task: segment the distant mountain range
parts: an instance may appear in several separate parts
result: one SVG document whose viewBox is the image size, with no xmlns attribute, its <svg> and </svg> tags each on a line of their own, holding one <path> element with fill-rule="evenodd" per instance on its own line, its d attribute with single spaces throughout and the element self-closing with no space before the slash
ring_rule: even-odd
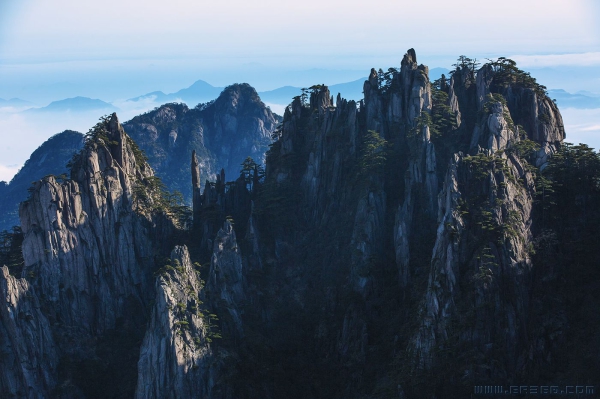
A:
<svg viewBox="0 0 600 399">
<path fill-rule="evenodd" d="M 32 105 L 32 103 L 18 98 L 12 98 L 8 100 L 7 100 L 0 98 L 0 107 L 9 106 L 18 106 L 16 107 Z"/>
<path fill-rule="evenodd" d="M 213 100 L 221 93 L 224 88 L 213 86 L 202 80 L 198 80 L 189 87 L 170 94 L 166 94 L 161 91 L 157 91 L 149 93 L 126 100 L 136 102 L 147 100 L 151 100 L 156 103 L 161 104 L 172 102 L 183 102 L 191 106 Z M 301 94 L 301 87 L 289 86 L 284 86 L 273 90 L 258 92 L 262 101 L 268 104 L 288 105 L 294 97 Z M 368 77 L 364 77 L 350 82 L 329 85 L 330 92 L 335 96 L 339 93 L 346 99 L 358 101 L 363 98 L 363 86 Z M 437 79 L 443 74 L 448 74 L 450 70 L 443 68 L 434 68 L 430 70 L 429 77 L 433 80 Z"/>
<path fill-rule="evenodd" d="M 210 105 L 204 107 L 190 108 L 184 104 L 168 104 L 134 117 L 122 126 L 145 153 L 157 176 L 161 177 L 170 191 L 176 190 L 182 193 L 187 204 L 192 204 L 192 189 L 188 177 L 192 151 L 198 154 L 202 178 L 214 180 L 221 170 L 233 181 L 239 176 L 242 162 L 249 156 L 260 163 L 264 163 L 265 153 L 272 141 L 270 136 L 282 119 L 266 107 L 252 87 L 247 84 L 235 84 L 223 89 Z M 10 182 L 0 181 L 0 232 L 19 224 L 19 203 L 27 199 L 30 183 L 47 175 L 59 176 L 68 172 L 67 163 L 84 146 L 84 134 L 75 131 L 67 130 L 51 137 L 37 148 Z M 33 109 L 29 112 L 87 111 L 102 109 L 112 106 L 100 100 L 93 100 L 79 97 L 53 103 L 42 109 Z"/>
<path fill-rule="evenodd" d="M 215 87 L 202 80 L 198 80 L 189 87 L 170 94 L 166 94 L 161 91 L 156 91 L 132 98 L 127 101 L 138 101 L 151 99 L 153 102 L 161 104 L 172 102 L 183 102 L 190 105 L 195 105 L 199 103 L 207 102 L 216 99 L 225 87 Z"/>
<path fill-rule="evenodd" d="M 54 112 L 78 112 L 97 111 L 114 112 L 119 110 L 118 108 L 111 104 L 98 99 L 94 99 L 78 96 L 79 97 L 70 98 L 51 102 L 48 106 L 37 108 L 31 108 L 25 111 L 29 113 Z"/>
<path fill-rule="evenodd" d="M 6 112 L 10 113 L 19 112 L 27 109 L 35 105 L 28 101 L 23 100 L 19 98 L 12 98 L 8 100 L 0 98 L 0 112 Z"/>
<path fill-rule="evenodd" d="M 188 88 L 182 89 L 174 93 L 166 94 L 161 91 L 157 91 L 149 93 L 126 100 L 128 101 L 135 102 L 150 100 L 155 103 L 162 104 L 172 102 L 183 102 L 191 106 L 213 100 L 223 91 L 224 87 L 215 87 L 202 80 L 198 80 Z M 273 90 L 258 92 L 262 101 L 273 104 L 286 105 L 290 103 L 294 97 L 301 94 L 301 87 L 285 86 Z M 344 98 L 355 100 L 362 98 L 362 89 L 364 82 L 367 78 L 365 77 L 354 81 L 330 86 L 331 92 L 334 93 L 340 92 Z"/>
<path fill-rule="evenodd" d="M 572 108 L 585 109 L 600 108 L 600 95 L 584 91 L 573 94 L 561 89 L 555 89 L 547 91 L 550 98 L 555 99 L 557 104 L 562 108 Z"/>
<path fill-rule="evenodd" d="M 294 97 L 300 95 L 303 88 L 291 86 L 286 86 L 270 91 L 258 92 L 261 99 L 266 103 L 286 105 L 290 103 Z M 332 85 L 330 86 L 330 91 L 335 97 L 339 92 L 343 98 L 357 101 L 363 98 L 362 92 L 364 83 L 367 78 L 365 77 L 351 82 Z"/>
<path fill-rule="evenodd" d="M 155 91 L 128 99 L 123 103 L 127 105 L 148 102 L 148 109 L 168 103 L 182 102 L 192 107 L 198 104 L 211 101 L 218 97 L 225 88 L 212 85 L 202 80 L 198 80 L 190 86 L 168 94 L 161 91 Z M 120 110 L 117 106 L 99 99 L 78 96 L 52 102 L 44 107 L 27 109 L 23 112 L 33 113 L 64 112 L 79 113 L 93 111 L 111 113 Z M 600 94 L 582 91 L 571 93 L 561 89 L 552 89 L 548 91 L 550 97 L 556 100 L 557 104 L 564 108 L 591 109 L 600 107 Z M 284 106 L 288 105 L 294 97 L 300 95 L 302 88 L 293 86 L 285 86 L 272 90 L 257 92 L 261 99 L 266 104 Z M 329 85 L 330 92 L 335 98 L 339 92 L 344 99 L 358 101 L 363 98 L 363 85 L 368 78 L 364 77 L 350 82 Z M 0 98 L 0 107 L 22 108 L 33 105 L 33 103 L 17 98 L 6 100 Z M 445 68 L 432 68 L 429 72 L 430 81 L 438 79 L 444 73 L 447 77 L 450 71 Z"/>
</svg>

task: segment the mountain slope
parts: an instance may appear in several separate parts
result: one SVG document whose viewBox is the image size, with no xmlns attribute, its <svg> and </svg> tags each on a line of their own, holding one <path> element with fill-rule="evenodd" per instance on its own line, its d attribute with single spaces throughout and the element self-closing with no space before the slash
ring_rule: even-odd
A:
<svg viewBox="0 0 600 399">
<path fill-rule="evenodd" d="M 28 377 L 28 381 L 2 379 L 2 392 L 19 396 L 34 385 L 33 397 L 48 397 L 67 393 L 91 397 L 98 396 L 100 387 L 110 381 L 117 384 L 111 391 L 127 392 L 135 388 L 136 362 L 128 359 L 136 351 L 135 340 L 143 334 L 142 326 L 146 317 L 145 304 L 149 300 L 157 256 L 163 253 L 166 243 L 163 237 L 172 235 L 175 229 L 168 205 L 163 204 L 162 194 L 154 188 L 152 170 L 142 159 L 139 150 L 125 134 L 114 114 L 95 127 L 81 152 L 74 158 L 70 180 L 60 183 L 52 175 L 34 183 L 30 198 L 19 206 L 24 239 L 23 244 L 24 272 L 30 282 L 22 288 L 34 302 L 39 298 L 46 323 L 38 322 L 30 335 L 47 337 L 50 343 L 29 360 L 46 366 L 27 370 L 27 364 L 17 365 Z M 102 365 L 106 362 L 115 362 L 122 367 L 111 372 Z M 120 353 L 106 352 L 106 345 L 120 345 Z M 3 325 L 10 326 L 10 318 L 2 318 Z"/>
<path fill-rule="evenodd" d="M 189 158 L 192 151 L 196 151 L 200 159 L 202 178 L 214 180 L 221 169 L 225 170 L 226 175 L 234 179 L 239 176 L 242 162 L 249 156 L 260 163 L 264 162 L 264 155 L 271 141 L 270 137 L 278 123 L 279 117 L 266 108 L 254 89 L 246 84 L 236 84 L 224 89 L 217 99 L 207 104 L 191 109 L 184 104 L 166 104 L 155 110 L 132 119 L 124 124 L 125 130 L 145 152 L 150 163 L 170 190 L 176 190 L 182 193 L 188 205 L 192 199 L 191 187 L 189 183 Z"/>
</svg>

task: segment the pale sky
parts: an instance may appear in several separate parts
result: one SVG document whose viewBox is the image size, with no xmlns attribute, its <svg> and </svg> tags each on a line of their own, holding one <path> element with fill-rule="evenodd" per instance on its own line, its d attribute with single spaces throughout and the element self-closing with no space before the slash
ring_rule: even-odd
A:
<svg viewBox="0 0 600 399">
<path fill-rule="evenodd" d="M 205 58 L 211 63 L 226 65 L 237 62 L 272 62 L 284 65 L 301 63 L 308 67 L 322 66 L 320 58 L 328 66 L 345 67 L 358 59 L 394 57 L 412 47 L 425 56 L 449 56 L 454 59 L 461 54 L 546 54 L 581 53 L 598 50 L 600 34 L 598 20 L 600 8 L 595 0 L 504 0 L 500 2 L 468 0 L 393 1 L 387 0 L 312 0 L 294 1 L 268 0 L 255 1 L 243 0 L 200 1 L 178 0 L 105 0 L 101 1 L 47 0 L 0 0 L 0 62 L 13 63 L 107 59 Z"/>
<path fill-rule="evenodd" d="M 550 68 L 558 66 L 586 66 L 586 74 L 566 76 L 561 82 L 539 82 L 551 88 L 564 88 L 571 91 L 600 87 L 600 76 L 593 68 L 600 70 L 600 0 L 512 0 L 492 1 L 470 0 L 343 0 L 263 1 L 239 0 L 143 0 L 0 0 L 0 98 L 19 97 L 42 106 L 54 100 L 80 95 L 110 101 L 121 100 L 156 90 L 175 92 L 201 78 L 217 87 L 245 81 L 262 91 L 286 85 L 302 86 L 317 83 L 336 84 L 365 77 L 370 68 L 398 66 L 406 49 L 415 48 L 419 62 L 432 67 L 448 67 L 462 54 L 481 60 L 503 56 L 515 59 L 521 68 Z M 0 117 L 0 180 L 9 178 L 50 133 L 48 126 L 43 131 L 22 116 Z M 600 134 L 600 130 L 585 130 L 587 135 Z M 53 129 L 75 128 L 51 124 Z M 22 133 L 16 140 L 15 131 Z"/>
<path fill-rule="evenodd" d="M 513 55 L 522 66 L 575 62 L 567 54 L 578 54 L 589 63 L 600 67 L 600 5 L 598 0 L 513 0 L 491 1 L 469 0 L 435 0 L 425 1 L 403 0 L 314 0 L 292 1 L 270 0 L 203 0 L 114 0 L 92 1 L 70 0 L 0 0 L 0 87 L 0 98 L 26 96 L 31 92 L 23 89 L 52 90 L 51 85 L 69 85 L 82 89 L 95 79 L 101 87 L 130 85 L 133 94 L 118 90 L 105 95 L 114 97 L 140 95 L 134 90 L 178 90 L 200 78 L 219 86 L 231 84 L 233 80 L 254 80 L 258 90 L 270 90 L 289 83 L 287 75 L 278 79 L 281 70 L 298 70 L 315 68 L 362 72 L 356 78 L 366 75 L 370 68 L 397 66 L 407 48 L 415 48 L 420 61 L 432 67 L 448 67 L 461 54 L 480 59 Z M 351 80 L 341 75 L 339 82 L 326 82 L 332 84 Z M 262 69 L 265 76 L 257 77 L 256 69 Z M 100 94 L 91 92 L 79 94 L 90 96 Z"/>
</svg>

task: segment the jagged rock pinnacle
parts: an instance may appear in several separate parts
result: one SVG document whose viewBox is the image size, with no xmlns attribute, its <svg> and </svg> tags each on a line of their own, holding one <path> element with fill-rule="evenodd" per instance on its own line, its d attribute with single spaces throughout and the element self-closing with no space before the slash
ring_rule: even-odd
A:
<svg viewBox="0 0 600 399">
<path fill-rule="evenodd" d="M 368 78 L 368 81 L 371 85 L 371 87 L 376 88 L 378 87 L 378 81 L 377 72 L 373 67 L 370 72 L 370 74 Z"/>
<path fill-rule="evenodd" d="M 109 134 L 111 139 L 115 141 L 118 145 L 113 149 L 111 149 L 111 152 L 116 161 L 123 167 L 126 167 L 125 158 L 126 149 L 125 136 L 125 132 L 120 124 L 116 113 L 113 113 L 110 118 L 108 125 Z"/>
<path fill-rule="evenodd" d="M 199 164 L 197 159 L 196 152 L 194 149 L 192 152 L 191 168 L 192 178 L 192 185 L 194 189 L 200 187 L 200 175 Z"/>
<path fill-rule="evenodd" d="M 195 150 L 193 150 L 192 153 L 191 167 L 192 179 L 192 192 L 193 214 L 193 218 L 194 226 L 197 227 L 200 219 L 201 207 L 202 198 L 201 200 L 200 176 L 200 172 L 199 165 Z"/>
<path fill-rule="evenodd" d="M 407 52 L 404 56 L 402 62 L 402 64 L 407 63 L 412 63 L 417 64 L 417 59 L 415 50 L 412 48 L 407 51 Z"/>
<path fill-rule="evenodd" d="M 110 118 L 109 125 L 111 132 L 118 131 L 120 125 L 119 122 L 116 112 L 112 114 Z"/>
</svg>

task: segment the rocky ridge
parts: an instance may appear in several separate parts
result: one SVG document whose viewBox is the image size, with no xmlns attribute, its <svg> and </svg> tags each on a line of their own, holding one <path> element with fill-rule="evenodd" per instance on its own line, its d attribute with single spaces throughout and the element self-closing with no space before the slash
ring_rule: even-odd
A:
<svg viewBox="0 0 600 399">
<path fill-rule="evenodd" d="M 190 108 L 184 104 L 166 104 L 153 111 L 136 117 L 124 124 L 124 129 L 148 156 L 148 161 L 171 191 L 176 190 L 182 193 L 187 204 L 192 204 L 192 194 L 189 183 L 188 164 L 190 153 L 196 151 L 199 161 L 199 168 L 204 179 L 215 180 L 222 168 L 228 176 L 239 176 L 242 162 L 249 156 L 259 163 L 264 163 L 264 155 L 271 141 L 271 135 L 280 121 L 280 117 L 271 112 L 262 102 L 253 88 L 247 84 L 235 84 L 224 89 L 216 100 Z"/>
<path fill-rule="evenodd" d="M 6 296 L 20 299 L 25 291 L 32 296 L 31 308 L 22 308 L 40 320 L 32 325 L 18 324 L 3 312 L 1 333 L 9 336 L 49 329 L 54 341 L 40 346 L 29 342 L 12 354 L 19 358 L 26 349 L 35 353 L 31 364 L 41 364 L 48 359 L 97 359 L 112 365 L 124 359 L 101 357 L 101 342 L 128 348 L 127 370 L 135 372 L 118 394 L 140 397 L 279 398 L 356 398 L 371 397 L 432 398 L 469 396 L 475 385 L 509 385 L 533 378 L 543 384 L 561 378 L 565 366 L 564 339 L 578 321 L 565 311 L 573 304 L 560 285 L 560 267 L 535 251 L 571 229 L 552 230 L 542 213 L 554 205 L 540 197 L 546 168 L 557 173 L 551 155 L 565 148 L 560 114 L 541 86 L 507 59 L 491 62 L 477 70 L 475 62 L 463 58 L 450 78 L 429 82 L 427 66 L 419 65 L 413 49 L 406 53 L 398 70 L 372 71 L 364 86 L 365 99 L 359 103 L 332 98 L 326 85 L 313 85 L 308 98 L 298 97 L 289 106 L 267 156 L 265 178 L 255 164 L 234 182 L 226 182 L 224 169 L 201 190 L 199 153 L 192 153 L 190 187 L 193 191 L 192 225 L 179 225 L 143 158 L 112 116 L 75 161 L 71 180 L 58 185 L 51 177 L 37 183 L 30 201 L 22 206 L 26 282 L 4 274 Z M 29 365 L 21 373 L 1 375 L 14 392 L 75 392 L 74 397 L 94 397 L 72 368 L 45 377 Z M 124 343 L 113 335 L 116 328 L 138 337 L 141 343 Z M 544 301 L 547 283 L 558 290 L 552 301 Z M 583 383 L 591 383 L 592 371 L 578 370 Z M 108 377 L 107 369 L 94 369 Z"/>
<path fill-rule="evenodd" d="M 90 396 L 105 379 L 115 377 L 105 373 L 96 380 L 78 374 L 82 370 L 104 372 L 103 362 L 122 362 L 127 365 L 127 360 L 118 357 L 129 353 L 104 354 L 102 346 L 106 341 L 125 339 L 127 334 L 136 335 L 138 326 L 145 319 L 144 310 L 151 297 L 147 288 L 152 284 L 155 259 L 165 244 L 161 237 L 172 235 L 176 228 L 170 217 L 158 208 L 162 200 L 159 193 L 144 185 L 152 186 L 153 178 L 152 169 L 141 159 L 139 150 L 125 134 L 115 114 L 99 123 L 86 140 L 85 148 L 74 158 L 70 180 L 60 183 L 52 175 L 34 184 L 29 200 L 21 204 L 20 213 L 24 237 L 23 254 L 25 265 L 19 286 L 26 291 L 23 295 L 39 305 L 39 331 L 32 337 L 46 337 L 50 344 L 43 346 L 55 350 L 51 367 L 36 371 L 47 381 L 43 389 L 31 389 L 28 380 L 18 390 L 42 397 L 49 395 L 75 397 Z M 118 388 L 127 391 L 127 377 L 116 377 L 125 386 Z M 126 376 L 133 370 L 129 369 L 119 373 Z"/>
<path fill-rule="evenodd" d="M 1 332 L 6 339 L 4 348 L 6 367 L 1 377 L 3 391 L 15 396 L 75 398 L 96 397 L 100 395 L 152 398 L 193 396 L 199 393 L 209 397 L 234 398 L 234 390 L 222 381 L 229 372 L 224 365 L 229 357 L 226 350 L 211 347 L 211 341 L 222 339 L 221 326 L 228 329 L 228 317 L 221 323 L 210 307 L 218 298 L 231 308 L 241 300 L 241 259 L 231 224 L 226 221 L 214 245 L 215 254 L 208 271 L 210 290 L 215 292 L 214 297 L 207 297 L 200 264 L 192 264 L 187 246 L 173 246 L 175 242 L 185 239 L 178 214 L 182 206 L 173 204 L 135 143 L 126 135 L 115 114 L 101 120 L 87 136 L 84 149 L 72 159 L 71 179 L 59 183 L 52 175 L 34 183 L 30 198 L 19 207 L 24 237 L 22 248 L 25 263 L 21 278 L 10 277 L 7 267 L 3 269 L 2 292 L 8 303 L 2 314 Z M 240 327 L 239 317 L 233 328 Z"/>
<path fill-rule="evenodd" d="M 418 65 L 412 49 L 404 57 L 399 70 L 391 69 L 388 78 L 373 70 L 364 85 L 365 97 L 357 109 L 338 97 L 335 107 L 326 87 L 314 86 L 309 102 L 303 105 L 299 98 L 286 110 L 281 137 L 268 154 L 266 184 L 278 185 L 284 193 L 287 181 L 301 182 L 293 195 L 301 199 L 291 212 L 300 212 L 295 227 L 309 232 L 305 244 L 293 243 L 299 238 L 279 230 L 272 247 L 277 257 L 279 247 L 301 248 L 306 244 L 323 257 L 301 257 L 305 270 L 296 273 L 317 274 L 313 281 L 323 292 L 355 290 L 362 300 L 325 302 L 324 310 L 331 306 L 342 335 L 321 335 L 314 357 L 323 347 L 340 348 L 349 374 L 359 369 L 377 370 L 384 356 L 367 355 L 369 343 L 373 352 L 386 347 L 403 359 L 402 374 L 424 376 L 439 372 L 441 386 L 464 389 L 468 381 L 512 381 L 525 372 L 532 358 L 548 356 L 541 346 L 532 351 L 525 329 L 532 311 L 528 303 L 532 290 L 535 178 L 565 138 L 560 114 L 541 86 L 509 62 L 500 60 L 476 71 L 472 65 L 459 65 L 448 83 L 444 76 L 435 86 L 428 79 L 426 66 Z M 460 348 L 471 348 L 454 373 L 437 371 Z M 370 391 L 386 384 L 383 380 L 361 386 L 354 377 L 345 381 L 348 396 L 356 389 Z M 400 301 L 394 318 L 412 318 L 410 324 L 386 320 L 384 301 Z M 300 281 L 285 287 L 298 296 L 302 307 L 313 301 Z M 331 311 L 318 311 L 312 328 L 319 329 L 326 319 L 331 327 Z M 388 334 L 389 346 L 373 343 L 381 334 Z M 484 359 L 493 354 L 501 364 L 491 367 Z M 345 284 L 325 278 L 329 275 L 346 276 Z M 398 287 L 385 281 L 396 274 Z M 290 261 L 279 256 L 278 263 L 282 266 Z M 390 258 L 395 258 L 396 270 L 390 269 Z M 334 258 L 319 248 L 334 250 Z M 397 289 L 397 294 L 385 295 L 388 289 Z M 396 324 L 396 331 L 381 332 Z M 318 228 L 318 236 L 309 235 Z"/>
</svg>

